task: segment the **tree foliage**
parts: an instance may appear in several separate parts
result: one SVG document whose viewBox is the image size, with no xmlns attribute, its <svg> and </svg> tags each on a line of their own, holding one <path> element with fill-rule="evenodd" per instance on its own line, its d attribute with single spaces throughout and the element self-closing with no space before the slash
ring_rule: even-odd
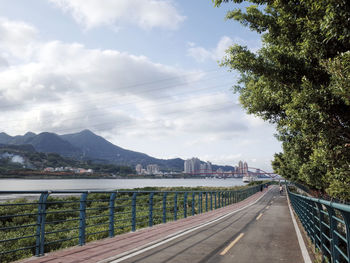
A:
<svg viewBox="0 0 350 263">
<path fill-rule="evenodd" d="M 241 76 L 235 91 L 240 93 L 240 101 L 247 111 L 275 124 L 278 132 L 277 137 L 282 143 L 283 152 L 276 154 L 273 163 L 274 171 L 285 177 L 306 184 L 312 188 L 327 192 L 331 196 L 344 199 L 350 199 L 350 6 L 347 0 L 256 0 L 244 10 L 239 7 L 227 13 L 227 19 L 233 19 L 261 35 L 263 46 L 256 54 L 244 46 L 234 45 L 228 49 L 226 58 L 222 61 L 222 65 L 240 72 Z M 242 0 L 214 0 L 215 6 L 219 6 L 225 2 L 242 3 Z"/>
</svg>

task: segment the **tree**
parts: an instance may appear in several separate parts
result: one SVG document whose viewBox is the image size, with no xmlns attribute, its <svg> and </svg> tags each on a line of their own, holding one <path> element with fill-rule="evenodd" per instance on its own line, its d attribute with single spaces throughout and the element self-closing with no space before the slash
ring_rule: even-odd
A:
<svg viewBox="0 0 350 263">
<path fill-rule="evenodd" d="M 238 84 L 233 89 L 240 94 L 240 101 L 248 113 L 257 115 L 277 126 L 277 138 L 282 141 L 283 152 L 276 154 L 273 163 L 274 170 L 282 176 L 304 183 L 313 188 L 325 191 L 332 196 L 344 199 L 350 199 L 350 6 L 347 0 L 256 0 L 244 11 L 239 7 L 227 13 L 227 19 L 233 19 L 261 35 L 263 46 L 258 52 L 254 53 L 244 46 L 234 45 L 227 50 L 227 57 L 220 63 L 232 70 L 238 70 L 241 74 Z M 243 0 L 214 0 L 215 6 L 219 6 L 225 2 L 243 3 Z"/>
</svg>

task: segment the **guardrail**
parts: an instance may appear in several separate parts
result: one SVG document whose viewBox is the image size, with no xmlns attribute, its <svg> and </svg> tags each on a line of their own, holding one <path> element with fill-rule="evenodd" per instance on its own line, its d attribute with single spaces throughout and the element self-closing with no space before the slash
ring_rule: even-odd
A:
<svg viewBox="0 0 350 263">
<path fill-rule="evenodd" d="M 350 263 L 350 206 L 348 205 L 337 203 L 315 198 L 308 197 L 293 193 L 287 188 L 287 189 L 291 203 L 303 226 L 309 237 L 314 244 L 315 248 L 322 252 L 323 261 L 341 263 L 345 262 Z"/>
<path fill-rule="evenodd" d="M 180 191 L 176 192 L 156 191 L 78 191 L 26 192 L 0 191 L 0 195 L 5 194 L 13 194 L 26 196 L 31 195 L 37 195 L 36 200 L 19 199 L 15 201 L 0 203 L 0 262 L 9 262 L 34 255 L 41 256 L 48 252 L 76 245 L 83 245 L 87 242 L 107 237 L 111 237 L 123 233 L 133 231 L 137 229 L 184 218 L 226 206 L 240 201 L 262 190 L 262 184 L 242 190 L 228 191 Z"/>
</svg>

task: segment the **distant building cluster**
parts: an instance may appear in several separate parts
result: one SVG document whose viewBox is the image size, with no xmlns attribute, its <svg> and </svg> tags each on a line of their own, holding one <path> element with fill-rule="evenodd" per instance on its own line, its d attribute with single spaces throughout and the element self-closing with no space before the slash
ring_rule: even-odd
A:
<svg viewBox="0 0 350 263">
<path fill-rule="evenodd" d="M 194 175 L 211 175 L 213 171 L 212 170 L 212 164 L 209 162 L 202 162 L 197 158 L 193 158 L 185 160 L 184 165 L 184 173 Z"/>
<path fill-rule="evenodd" d="M 228 171 L 218 167 L 217 171 L 212 168 L 212 164 L 209 162 L 204 162 L 197 158 L 193 157 L 193 158 L 185 160 L 184 165 L 184 173 L 186 174 L 202 176 L 212 176 L 221 178 L 224 177 L 242 177 L 250 173 L 248 169 L 248 164 L 247 162 L 239 161 L 238 166 L 235 166 L 233 170 Z"/>
<path fill-rule="evenodd" d="M 206 162 L 202 161 L 198 158 L 194 157 L 184 161 L 184 169 L 183 173 L 188 175 L 195 176 L 211 177 L 224 178 L 241 178 L 245 176 L 254 176 L 255 173 L 251 172 L 248 167 L 248 163 L 244 161 L 239 161 L 238 166 L 235 166 L 230 170 L 223 168 L 225 167 L 214 169 L 210 161 Z M 154 164 L 150 164 L 145 167 L 144 168 L 141 164 L 137 164 L 135 168 L 137 175 L 146 175 L 165 176 L 173 174 L 173 172 L 168 173 L 160 171 L 159 165 Z M 261 173 L 261 169 L 257 169 L 257 170 L 257 175 Z"/>
<path fill-rule="evenodd" d="M 93 173 L 93 170 L 91 169 L 78 168 L 70 167 L 57 167 L 55 168 L 51 167 L 47 167 L 43 170 L 46 172 L 71 172 L 79 174 L 88 173 Z"/>
<path fill-rule="evenodd" d="M 159 175 L 163 174 L 161 173 L 158 165 L 156 164 L 150 164 L 145 167 L 147 168 L 143 168 L 141 164 L 137 164 L 135 168 L 136 171 L 138 175 Z"/>
<path fill-rule="evenodd" d="M 238 166 L 238 168 L 236 165 L 235 170 L 236 174 L 240 175 L 238 176 L 241 177 L 248 174 L 248 166 L 247 162 L 245 162 L 239 161 Z"/>
</svg>

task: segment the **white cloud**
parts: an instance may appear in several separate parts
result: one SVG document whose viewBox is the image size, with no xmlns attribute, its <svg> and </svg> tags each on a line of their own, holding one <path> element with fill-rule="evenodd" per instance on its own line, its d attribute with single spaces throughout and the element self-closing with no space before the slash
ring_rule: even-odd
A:
<svg viewBox="0 0 350 263">
<path fill-rule="evenodd" d="M 220 60 L 224 57 L 225 53 L 225 52 L 229 47 L 229 46 L 233 44 L 233 40 L 227 36 L 223 36 L 219 41 L 217 45 L 214 49 L 208 49 L 198 46 L 191 42 L 189 43 L 189 47 L 187 51 L 187 54 L 195 59 L 200 62 L 204 62 L 204 61 L 209 59 L 214 60 Z"/>
<path fill-rule="evenodd" d="M 261 45 L 260 40 L 252 41 L 247 41 L 237 37 L 233 39 L 227 36 L 223 36 L 218 42 L 215 48 L 209 49 L 199 46 L 192 42 L 187 43 L 189 47 L 187 50 L 187 55 L 193 57 L 199 62 L 203 62 L 207 60 L 221 61 L 225 57 L 227 49 L 234 44 L 238 44 L 243 46 L 247 46 L 253 52 L 257 52 Z"/>
<path fill-rule="evenodd" d="M 145 56 L 137 56 L 113 50 L 90 49 L 81 44 L 73 43 L 65 43 L 58 41 L 40 42 L 35 38 L 36 29 L 23 23 L 5 22 L 17 29 L 15 36 L 26 35 L 26 40 L 21 42 L 15 49 L 27 48 L 30 54 L 29 60 L 18 56 L 16 63 L 8 65 L 0 70 L 0 109 L 10 115 L 0 115 L 0 122 L 8 124 L 10 132 L 17 133 L 29 130 L 66 132 L 79 130 L 90 127 L 98 131 L 118 129 L 119 134 L 135 129 L 137 121 L 149 131 L 156 130 L 163 132 L 171 129 L 176 120 L 182 117 L 177 115 L 176 108 L 172 109 L 177 117 L 169 121 L 167 107 L 173 103 L 173 95 L 180 91 L 187 91 L 191 82 L 199 81 L 205 74 L 199 71 L 188 72 L 177 68 L 153 62 Z M 5 45 L 0 47 L 0 51 L 12 57 L 17 54 L 11 50 L 11 41 L 18 41 L 10 32 L 3 37 Z M 26 45 L 34 39 L 37 45 Z M 35 34 L 25 34 L 29 31 Z"/>
<path fill-rule="evenodd" d="M 71 13 L 74 19 L 79 23 L 89 29 L 90 28 L 107 25 L 117 29 L 125 24 L 134 24 L 144 29 L 149 29 L 157 27 L 168 29 L 177 29 L 180 24 L 185 20 L 184 16 L 180 15 L 173 2 L 169 0 L 85 0 L 48 0 L 57 6 L 67 12 Z"/>
<path fill-rule="evenodd" d="M 237 152 L 256 147 L 265 135 L 272 133 L 266 125 L 246 116 L 236 102 L 237 98 L 228 90 L 230 85 L 226 83 L 220 88 L 219 82 L 224 82 L 227 77 L 217 72 L 188 71 L 175 67 L 153 62 L 148 57 L 135 55 L 116 50 L 92 49 L 78 43 L 66 43 L 59 41 L 41 41 L 38 31 L 33 27 L 22 22 L 0 20 L 0 29 L 7 34 L 1 35 L 0 54 L 4 65 L 0 69 L 0 124 L 3 130 L 11 135 L 22 134 L 28 131 L 38 132 L 47 131 L 62 133 L 76 132 L 87 128 L 105 136 L 118 145 L 159 157 L 169 156 L 179 156 L 185 158 L 184 153 L 197 157 L 199 152 L 213 154 L 206 159 L 222 163 L 232 163 Z M 220 55 L 228 40 L 223 40 L 216 50 Z M 27 56 L 20 56 L 21 49 Z"/>
<path fill-rule="evenodd" d="M 0 50 L 2 50 L 1 54 L 0 65 L 9 59 L 13 58 L 17 58 L 26 59 L 30 57 L 36 44 L 38 32 L 34 27 L 26 23 L 19 21 L 11 21 L 4 18 L 0 18 Z"/>
</svg>

